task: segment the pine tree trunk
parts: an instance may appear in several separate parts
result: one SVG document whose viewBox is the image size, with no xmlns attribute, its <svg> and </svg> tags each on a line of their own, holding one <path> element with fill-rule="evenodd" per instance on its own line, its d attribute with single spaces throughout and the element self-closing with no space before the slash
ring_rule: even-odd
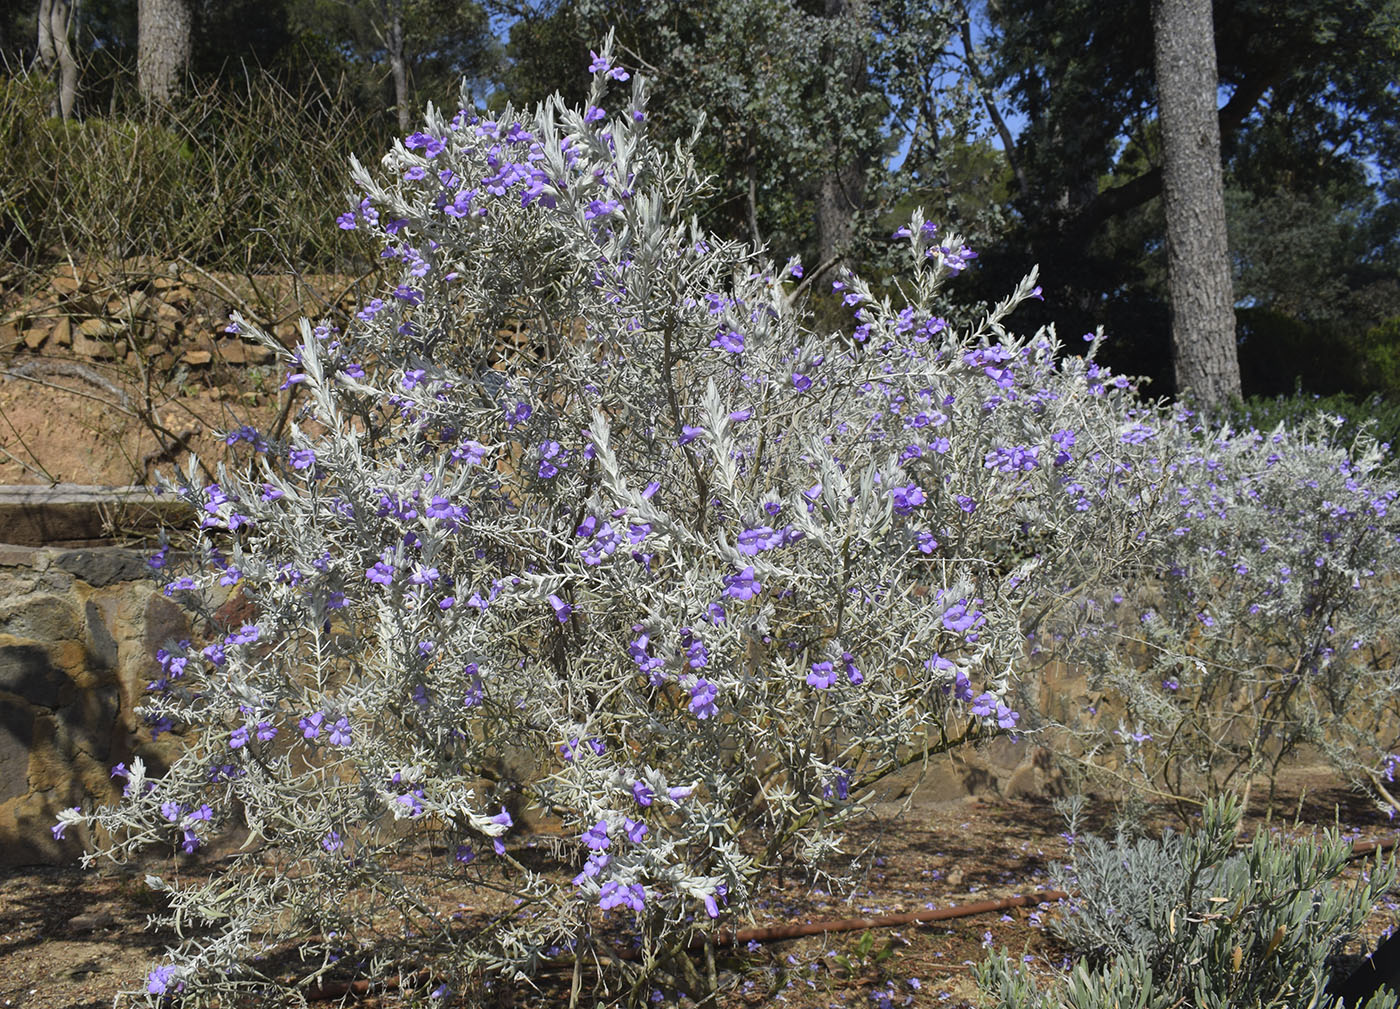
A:
<svg viewBox="0 0 1400 1009">
<path fill-rule="evenodd" d="M 137 63 L 138 91 L 143 99 L 161 104 L 167 104 L 180 94 L 183 76 L 187 69 L 191 50 L 192 16 L 186 0 L 138 0 L 138 59 Z"/>
<path fill-rule="evenodd" d="M 815 211 L 819 264 L 842 264 L 856 235 L 859 214 L 866 206 L 865 152 L 844 148 L 839 142 L 834 144 L 829 167 L 819 180 Z M 859 94 L 866 85 L 866 55 L 858 45 L 846 44 L 829 55 L 834 62 L 832 86 L 850 94 Z M 825 14 L 828 20 L 849 19 L 863 24 L 865 0 L 827 0 Z M 838 140 L 842 131 L 838 122 L 830 131 Z"/>
<path fill-rule="evenodd" d="M 1241 394 L 1224 205 L 1217 106 L 1218 77 L 1210 0 L 1153 0 L 1155 66 L 1164 154 L 1163 177 L 1174 368 L 1178 395 L 1189 392 L 1206 409 L 1218 408 Z"/>
<path fill-rule="evenodd" d="M 58 88 L 49 113 L 66 121 L 71 117 L 76 97 L 78 81 L 78 67 L 70 42 L 72 23 L 72 9 L 68 0 L 41 0 L 37 21 L 38 27 L 36 64 L 41 73 L 48 75 L 57 70 Z"/>
<path fill-rule="evenodd" d="M 411 122 L 408 92 L 407 71 L 402 13 L 401 7 L 396 7 L 388 30 L 387 50 L 395 92 L 395 104 L 399 131 L 404 134 L 408 133 Z"/>
</svg>

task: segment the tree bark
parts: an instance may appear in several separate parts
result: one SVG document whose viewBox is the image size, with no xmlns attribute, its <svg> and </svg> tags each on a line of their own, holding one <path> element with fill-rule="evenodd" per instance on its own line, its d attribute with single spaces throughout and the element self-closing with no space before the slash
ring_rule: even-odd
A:
<svg viewBox="0 0 1400 1009">
<path fill-rule="evenodd" d="M 411 122 L 408 94 L 408 87 L 402 6 L 396 4 L 392 12 L 387 34 L 387 52 L 391 70 L 395 93 L 395 102 L 399 132 L 405 134 L 409 131 Z"/>
<path fill-rule="evenodd" d="M 182 79 L 190 60 L 192 23 L 191 11 L 186 0 L 138 0 L 138 56 L 137 65 L 138 91 L 143 99 L 161 104 L 168 104 L 178 96 L 182 87 Z"/>
<path fill-rule="evenodd" d="M 68 0 L 41 0 L 38 14 L 37 67 L 45 76 L 57 73 L 57 91 L 49 113 L 66 121 L 71 117 L 76 97 L 78 82 L 78 66 L 70 42 L 72 23 L 72 9 Z"/>
<path fill-rule="evenodd" d="M 1152 7 L 1155 66 L 1164 156 L 1162 181 L 1167 229 L 1167 250 L 1174 368 L 1178 395 L 1192 394 L 1201 407 L 1213 411 L 1241 393 L 1225 215 L 1217 101 L 1218 77 L 1210 0 L 1154 0 Z"/>
<path fill-rule="evenodd" d="M 838 141 L 831 153 L 832 162 L 818 183 L 815 213 L 819 264 L 842 264 L 856 235 L 859 214 L 866 205 L 865 152 L 842 148 Z M 864 89 L 866 73 L 866 57 L 860 46 L 849 44 L 830 55 L 837 65 L 833 73 L 833 86 L 850 95 L 860 94 Z M 826 0 L 825 16 L 829 21 L 846 19 L 863 24 L 865 13 L 865 0 Z M 834 139 L 842 136 L 841 123 L 834 123 L 831 131 Z"/>
</svg>

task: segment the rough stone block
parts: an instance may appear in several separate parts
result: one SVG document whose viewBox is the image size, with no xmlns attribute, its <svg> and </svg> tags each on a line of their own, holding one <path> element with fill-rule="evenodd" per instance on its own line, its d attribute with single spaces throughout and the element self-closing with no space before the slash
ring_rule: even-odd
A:
<svg viewBox="0 0 1400 1009">
<path fill-rule="evenodd" d="M 30 706 L 17 699 L 0 694 L 0 805 L 28 792 L 28 760 L 33 741 L 33 712 Z"/>
<path fill-rule="evenodd" d="M 119 548 L 96 548 L 63 552 L 56 557 L 54 563 L 80 580 L 95 588 L 105 587 L 117 582 L 138 580 L 147 577 L 151 570 L 140 553 Z"/>
<path fill-rule="evenodd" d="M 69 681 L 63 671 L 55 666 L 47 649 L 37 644 L 0 644 L 0 690 L 37 706 L 51 708 L 57 705 Z"/>
</svg>

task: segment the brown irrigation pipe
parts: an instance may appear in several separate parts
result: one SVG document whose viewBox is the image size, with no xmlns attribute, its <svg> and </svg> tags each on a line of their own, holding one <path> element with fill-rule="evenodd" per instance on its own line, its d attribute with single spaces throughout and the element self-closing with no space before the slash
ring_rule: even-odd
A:
<svg viewBox="0 0 1400 1009">
<path fill-rule="evenodd" d="M 892 927 L 918 923 L 948 920 L 1004 911 L 1015 908 L 1054 902 L 1074 896 L 1070 891 L 1045 890 L 1011 897 L 913 912 L 743 929 L 733 932 L 720 931 L 712 937 L 718 947 L 730 947 L 751 942 L 768 943 L 821 934 Z M 327 982 L 308 988 L 304 995 L 308 1001 L 323 1001 L 350 996 L 361 998 L 369 993 L 373 983 L 365 980 L 350 982 Z M 1378 852 L 1383 853 L 1395 848 L 1400 840 L 1358 842 L 1353 844 L 1348 860 Z M 400 978 L 394 977 L 378 983 L 378 987 L 388 990 L 399 988 Z M 421 972 L 410 979 L 410 985 L 426 983 L 428 974 Z M 690 945 L 693 950 L 702 949 L 708 940 L 697 936 Z M 620 959 L 633 959 L 638 955 L 630 950 L 614 954 Z"/>
<path fill-rule="evenodd" d="M 751 942 L 770 943 L 819 934 L 889 927 L 973 916 L 1064 899 L 1072 894 L 1058 890 L 1047 890 L 1001 899 L 920 911 L 788 925 L 748 928 L 735 932 L 719 931 L 713 938 L 718 947 L 730 947 Z M 308 1001 L 323 1001 L 348 996 L 363 997 L 370 992 L 372 981 L 361 980 L 352 982 L 324 982 L 308 988 L 304 995 Z M 397 989 L 401 983 L 399 977 L 392 977 L 374 985 L 385 990 Z M 619 960 L 635 959 L 639 954 L 629 950 L 613 953 Z M 693 950 L 703 949 L 708 939 L 698 936 L 690 943 Z M 423 984 L 429 979 L 421 972 L 409 980 L 411 985 Z"/>
</svg>

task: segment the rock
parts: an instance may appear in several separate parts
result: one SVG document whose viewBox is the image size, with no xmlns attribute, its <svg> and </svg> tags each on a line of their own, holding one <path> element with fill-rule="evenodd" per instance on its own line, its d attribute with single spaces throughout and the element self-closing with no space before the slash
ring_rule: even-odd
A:
<svg viewBox="0 0 1400 1009">
<path fill-rule="evenodd" d="M 111 522 L 115 521 L 120 528 L 142 532 L 154 531 L 162 523 L 182 523 L 189 518 L 188 506 L 171 495 L 158 496 L 143 487 L 115 487 L 60 484 L 53 487 L 20 485 L 0 487 L 0 529 L 5 540 L 12 544 L 32 546 L 61 543 L 67 541 L 100 539 Z"/>
<path fill-rule="evenodd" d="M 35 351 L 39 350 L 43 345 L 50 333 L 47 329 L 35 326 L 24 330 L 23 339 L 24 346 L 30 350 Z"/>
<path fill-rule="evenodd" d="M 64 298 L 75 294 L 81 289 L 82 285 L 78 279 L 70 274 L 58 274 L 53 277 L 49 284 L 49 288 Z"/>
<path fill-rule="evenodd" d="M 86 629 L 86 648 L 88 665 L 98 672 L 107 672 L 115 670 L 119 655 L 118 644 L 106 624 L 99 608 L 93 600 L 89 599 L 85 605 Z"/>
<path fill-rule="evenodd" d="M 106 319 L 86 319 L 73 335 L 73 352 L 79 356 L 96 360 L 116 360 L 116 350 L 109 341 L 116 329 Z"/>
<path fill-rule="evenodd" d="M 19 346 L 23 341 L 17 322 L 13 321 L 0 322 L 0 350 L 9 351 Z"/>
<path fill-rule="evenodd" d="M 139 317 L 148 310 L 149 295 L 138 292 L 124 296 L 115 296 L 107 301 L 107 314 L 113 318 L 129 322 Z"/>
<path fill-rule="evenodd" d="M 138 552 L 117 548 L 98 548 L 70 551 L 59 555 L 54 561 L 58 566 L 94 588 L 101 588 L 116 582 L 137 580 L 145 577 L 151 572 L 143 557 Z"/>
<path fill-rule="evenodd" d="M 51 661 L 48 651 L 36 643 L 0 645 L 0 690 L 40 706 L 51 708 L 58 704 L 63 689 L 67 684 L 67 677 Z"/>
<path fill-rule="evenodd" d="M 73 343 L 71 321 L 66 315 L 57 320 L 55 327 L 51 335 L 51 342 L 58 347 L 69 348 Z"/>
<path fill-rule="evenodd" d="M 27 774 L 29 755 L 33 740 L 33 713 L 28 705 L 16 700 L 0 700 L 0 805 L 28 791 Z"/>
<path fill-rule="evenodd" d="M 237 339 L 218 340 L 219 354 L 226 363 L 238 365 L 270 363 L 276 356 L 274 351 L 260 344 L 256 344 Z"/>
<path fill-rule="evenodd" d="M 83 626 L 75 600 L 57 595 L 45 593 L 28 593 L 17 598 L 0 601 L 0 633 L 47 643 L 75 640 L 81 636 Z"/>
<path fill-rule="evenodd" d="M 182 354 L 180 360 L 184 363 L 192 367 L 201 367 L 209 365 L 211 363 L 213 356 L 211 352 L 204 350 L 191 350 Z"/>
<path fill-rule="evenodd" d="M 109 337 L 114 334 L 115 328 L 111 322 L 105 319 L 97 318 L 85 319 L 79 326 L 77 332 L 90 339 L 99 339 Z"/>
<path fill-rule="evenodd" d="M 115 924 L 115 917 L 110 910 L 104 908 L 78 914 L 69 919 L 67 923 L 67 930 L 73 934 L 83 934 L 110 927 Z"/>
</svg>

